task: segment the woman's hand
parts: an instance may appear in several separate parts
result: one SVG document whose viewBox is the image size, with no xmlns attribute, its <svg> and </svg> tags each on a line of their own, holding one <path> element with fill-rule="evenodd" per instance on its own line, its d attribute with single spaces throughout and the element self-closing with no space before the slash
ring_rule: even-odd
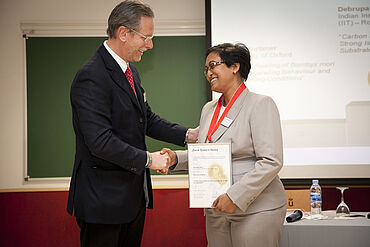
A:
<svg viewBox="0 0 370 247">
<path fill-rule="evenodd" d="M 233 203 L 233 202 L 226 193 L 225 193 L 221 195 L 213 202 L 212 206 L 217 213 L 217 211 L 229 213 L 234 213 L 237 207 L 237 205 Z"/>
</svg>

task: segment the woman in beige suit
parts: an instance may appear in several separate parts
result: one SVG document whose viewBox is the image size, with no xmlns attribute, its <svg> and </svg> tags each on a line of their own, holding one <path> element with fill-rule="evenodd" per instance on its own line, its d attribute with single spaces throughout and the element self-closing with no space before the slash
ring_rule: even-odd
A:
<svg viewBox="0 0 370 247">
<path fill-rule="evenodd" d="M 286 195 L 278 174 L 283 164 L 283 148 L 279 112 L 274 102 L 270 97 L 250 92 L 245 85 L 251 67 L 249 50 L 245 45 L 224 43 L 211 48 L 206 52 L 205 75 L 211 86 L 212 91 L 222 93 L 221 98 L 207 103 L 203 108 L 201 116 L 198 142 L 225 143 L 231 143 L 232 151 L 232 163 L 233 183 L 226 193 L 221 195 L 214 201 L 212 209 L 205 209 L 207 238 L 209 247 L 246 246 L 261 246 L 270 247 L 279 245 L 286 209 Z M 187 169 L 187 156 L 186 151 L 179 151 L 173 152 L 167 148 L 162 151 L 169 153 L 174 165 L 170 169 L 176 171 Z"/>
</svg>

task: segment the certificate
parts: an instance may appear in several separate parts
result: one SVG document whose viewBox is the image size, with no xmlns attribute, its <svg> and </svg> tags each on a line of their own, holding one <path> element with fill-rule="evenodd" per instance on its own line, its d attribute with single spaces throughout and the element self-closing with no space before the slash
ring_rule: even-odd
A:
<svg viewBox="0 0 370 247">
<path fill-rule="evenodd" d="M 189 196 L 190 208 L 210 208 L 217 197 L 226 192 L 232 183 L 231 158 L 231 144 L 211 143 L 206 143 L 204 144 L 188 144 L 188 161 L 189 183 Z"/>
</svg>

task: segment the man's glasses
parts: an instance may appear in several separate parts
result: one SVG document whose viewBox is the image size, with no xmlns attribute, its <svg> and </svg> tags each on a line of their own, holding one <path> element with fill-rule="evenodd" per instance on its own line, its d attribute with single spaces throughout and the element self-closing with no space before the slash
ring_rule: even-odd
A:
<svg viewBox="0 0 370 247">
<path fill-rule="evenodd" d="M 204 74 L 207 78 L 207 74 L 209 70 L 212 70 L 218 65 L 225 63 L 224 61 L 217 62 L 213 61 L 209 63 L 209 67 L 205 67 L 204 72 Z"/>
<path fill-rule="evenodd" d="M 154 35 L 150 36 L 146 36 L 143 34 L 133 29 L 129 28 L 131 31 L 137 34 L 143 38 L 144 38 L 144 42 L 147 42 L 153 39 L 154 37 Z"/>
</svg>

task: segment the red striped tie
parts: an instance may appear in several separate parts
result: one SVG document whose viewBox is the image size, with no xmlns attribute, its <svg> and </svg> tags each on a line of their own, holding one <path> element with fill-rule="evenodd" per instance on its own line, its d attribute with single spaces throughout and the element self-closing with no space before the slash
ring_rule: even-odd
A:
<svg viewBox="0 0 370 247">
<path fill-rule="evenodd" d="M 136 93 L 134 85 L 133 76 L 131 70 L 129 66 L 128 65 L 125 73 L 126 77 L 128 80 L 136 96 Z"/>
</svg>

